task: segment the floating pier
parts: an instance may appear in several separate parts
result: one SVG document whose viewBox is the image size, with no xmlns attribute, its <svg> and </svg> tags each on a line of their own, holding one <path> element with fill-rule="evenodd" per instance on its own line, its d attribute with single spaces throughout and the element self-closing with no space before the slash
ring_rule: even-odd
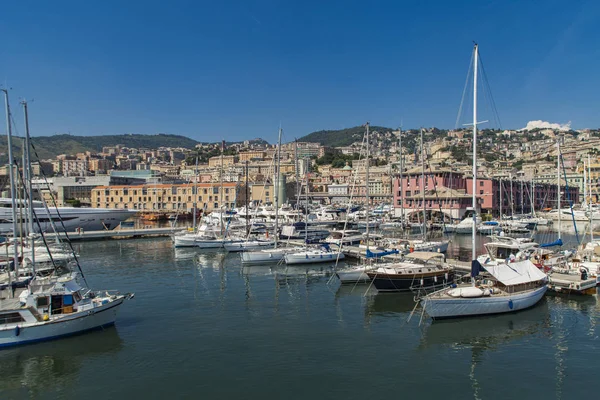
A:
<svg viewBox="0 0 600 400">
<path fill-rule="evenodd" d="M 68 232 L 68 236 L 71 241 L 103 239 L 126 239 L 135 238 L 158 237 L 170 236 L 174 233 L 185 231 L 187 228 L 173 228 L 169 227 L 157 228 L 150 227 L 138 229 L 133 228 L 93 231 L 87 231 L 81 230 L 73 232 Z M 50 238 L 54 239 L 58 236 L 59 239 L 66 239 L 67 235 L 63 232 L 56 233 L 46 233 L 45 236 L 50 239 Z"/>
</svg>

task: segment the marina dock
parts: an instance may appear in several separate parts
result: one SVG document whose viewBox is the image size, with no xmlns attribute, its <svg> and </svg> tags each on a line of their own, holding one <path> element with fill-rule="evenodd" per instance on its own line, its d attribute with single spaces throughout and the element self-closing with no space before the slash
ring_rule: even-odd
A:
<svg viewBox="0 0 600 400">
<path fill-rule="evenodd" d="M 146 228 L 129 228 L 109 230 L 89 231 L 80 230 L 75 232 L 69 232 L 68 236 L 71 241 L 103 239 L 127 239 L 136 238 L 159 237 L 171 236 L 174 233 L 185 231 L 187 228 L 179 228 L 165 227 L 159 228 L 150 227 Z M 58 233 L 46 233 L 45 237 L 54 239 L 56 238 L 65 239 L 67 235 L 63 232 Z"/>
</svg>

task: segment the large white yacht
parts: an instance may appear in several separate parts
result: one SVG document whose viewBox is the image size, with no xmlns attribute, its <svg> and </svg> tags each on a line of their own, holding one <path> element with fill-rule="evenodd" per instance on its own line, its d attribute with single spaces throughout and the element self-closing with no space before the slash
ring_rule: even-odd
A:
<svg viewBox="0 0 600 400">
<path fill-rule="evenodd" d="M 34 231 L 51 232 L 53 220 L 57 230 L 62 231 L 73 232 L 77 229 L 81 229 L 90 231 L 99 230 L 110 230 L 116 228 L 122 222 L 133 216 L 138 211 L 126 209 L 94 208 L 64 207 L 54 207 L 48 206 L 48 212 L 41 201 L 34 201 L 34 214 L 38 223 L 34 224 Z M 0 234 L 12 232 L 13 228 L 12 219 L 12 200 L 9 198 L 0 198 Z M 20 210 L 23 202 L 19 200 L 18 205 Z M 21 227 L 20 222 L 16 226 Z"/>
</svg>

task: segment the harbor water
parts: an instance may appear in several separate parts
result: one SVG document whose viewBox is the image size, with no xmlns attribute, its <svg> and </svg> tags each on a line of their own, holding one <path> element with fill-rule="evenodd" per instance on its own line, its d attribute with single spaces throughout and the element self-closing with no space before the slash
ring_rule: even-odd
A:
<svg viewBox="0 0 600 400">
<path fill-rule="evenodd" d="M 332 265 L 293 267 L 241 267 L 238 254 L 202 250 L 174 249 L 169 238 L 83 242 L 76 244 L 88 283 L 96 289 L 113 288 L 137 294 L 121 308 L 115 327 L 62 340 L 0 351 L 0 399 L 102 398 L 111 399 L 151 398 L 267 399 L 357 399 L 391 397 L 428 399 L 451 398 L 499 399 L 526 398 L 562 399 L 592 397 L 599 374 L 597 356 L 600 314 L 596 296 L 547 296 L 535 308 L 514 314 L 432 323 L 418 313 L 406 322 L 415 304 L 411 294 L 378 294 L 367 286 L 341 287 L 332 273 Z M 450 250 L 454 256 L 467 255 L 470 236 L 456 237 Z"/>
</svg>

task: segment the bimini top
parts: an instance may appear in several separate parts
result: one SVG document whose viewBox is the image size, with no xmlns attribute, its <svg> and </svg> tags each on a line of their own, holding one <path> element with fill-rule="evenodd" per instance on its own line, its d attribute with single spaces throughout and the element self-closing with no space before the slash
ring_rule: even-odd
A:
<svg viewBox="0 0 600 400">
<path fill-rule="evenodd" d="M 443 260 L 445 257 L 443 253 L 435 252 L 426 252 L 419 251 L 415 252 L 409 253 L 405 255 L 405 258 L 410 259 L 416 259 L 424 261 L 429 261 L 436 258 L 439 258 Z"/>
<path fill-rule="evenodd" d="M 483 267 L 500 282 L 507 286 L 529 283 L 547 279 L 547 275 L 539 269 L 529 260 L 510 263 L 501 263 L 497 265 L 492 265 Z"/>
</svg>

